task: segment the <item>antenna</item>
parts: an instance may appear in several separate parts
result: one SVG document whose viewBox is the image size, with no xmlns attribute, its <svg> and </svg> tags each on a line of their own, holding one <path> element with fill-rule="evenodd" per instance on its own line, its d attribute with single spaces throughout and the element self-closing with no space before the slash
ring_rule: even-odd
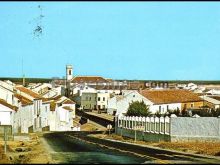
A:
<svg viewBox="0 0 220 165">
<path fill-rule="evenodd" d="M 23 83 L 22 83 L 24 87 L 25 85 L 25 77 L 23 69 L 23 56 L 22 59 L 22 78 L 23 76 L 22 80 L 23 78 Z"/>
</svg>

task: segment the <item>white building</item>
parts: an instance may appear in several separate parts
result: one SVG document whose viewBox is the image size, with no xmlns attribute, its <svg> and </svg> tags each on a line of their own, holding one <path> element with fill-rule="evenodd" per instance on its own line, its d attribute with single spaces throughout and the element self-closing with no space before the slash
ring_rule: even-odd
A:
<svg viewBox="0 0 220 165">
<path fill-rule="evenodd" d="M 211 89 L 205 93 L 208 93 L 206 94 L 216 95 L 220 95 L 220 90 L 216 89 Z"/>
<path fill-rule="evenodd" d="M 46 103 L 42 104 L 45 99 L 38 94 L 34 92 L 29 89 L 19 85 L 17 87 L 16 85 L 17 93 L 17 94 L 33 102 L 33 105 L 28 108 L 26 107 L 21 108 L 20 113 L 22 113 L 22 117 L 24 115 L 29 112 L 30 113 L 31 113 L 32 122 L 33 126 L 30 126 L 31 120 L 27 119 L 29 121 L 24 123 L 24 127 L 27 127 L 30 129 L 28 130 L 33 130 L 34 132 L 39 131 L 43 131 L 41 130 L 45 127 L 48 127 L 48 117 L 50 104 L 46 102 Z M 28 109 L 30 110 L 26 110 L 26 113 L 25 113 L 25 109 Z M 24 129 L 27 130 L 26 128 Z M 30 128 L 28 127 L 32 127 Z"/>
<path fill-rule="evenodd" d="M 40 83 L 36 85 L 36 86 L 28 88 L 35 92 L 41 95 L 42 94 L 43 94 L 48 91 L 52 88 L 52 85 L 48 83 Z"/>
<path fill-rule="evenodd" d="M 130 103 L 132 103 L 134 101 L 144 101 L 145 104 L 150 106 L 150 105 L 154 104 L 152 102 L 144 97 L 136 91 L 130 91 L 132 92 L 127 92 L 127 94 L 120 96 L 116 96 L 110 99 L 108 103 L 108 108 L 107 113 L 109 114 L 113 114 L 115 110 L 116 112 L 115 116 L 116 115 L 122 116 L 122 115 L 126 114 Z"/>
<path fill-rule="evenodd" d="M 146 105 L 149 106 L 149 109 L 152 114 L 154 114 L 158 112 L 162 114 L 166 113 L 169 110 L 175 110 L 179 109 L 180 111 L 183 109 L 183 105 L 187 104 L 194 105 L 199 105 L 198 102 L 200 103 L 202 99 L 200 98 L 195 94 L 189 91 L 185 90 L 177 90 L 173 89 L 167 90 L 158 90 L 153 89 L 155 90 L 144 90 L 137 92 L 138 91 L 129 92 L 128 93 L 121 96 L 116 96 L 110 99 L 108 104 L 108 108 L 107 112 L 110 114 L 114 114 L 114 111 L 116 111 L 116 115 L 120 116 L 126 114 L 130 103 L 133 101 L 141 101 L 143 100 Z"/>
<path fill-rule="evenodd" d="M 201 98 L 205 100 L 205 105 L 207 105 L 211 108 L 215 109 L 220 108 L 220 100 L 219 100 L 214 97 L 214 98 L 211 96 L 200 96 Z"/>
<path fill-rule="evenodd" d="M 97 92 L 97 98 L 96 96 L 97 100 L 97 108 L 100 109 L 107 109 L 108 104 L 108 100 L 110 97 L 110 93 L 105 93 Z"/>
<path fill-rule="evenodd" d="M 0 100 L 0 125 L 10 125 L 14 126 L 14 118 L 16 111 L 17 113 L 18 107 L 12 105 L 6 102 L 5 100 L 1 99 Z"/>
<path fill-rule="evenodd" d="M 92 93 L 97 92 L 97 90 L 93 88 L 86 85 L 79 85 L 81 84 L 77 85 L 72 88 L 73 92 L 73 95 L 76 95 L 81 96 L 83 92 L 84 93 Z"/>
<path fill-rule="evenodd" d="M 14 93 L 14 86 L 10 84 L 6 83 L 8 82 L 0 81 L 0 99 L 2 99 L 6 101 L 8 103 L 14 105 L 14 95 L 13 97 Z"/>
<path fill-rule="evenodd" d="M 58 98 L 57 98 L 53 100 L 50 104 L 50 108 L 49 123 L 50 131 L 69 131 L 73 130 L 73 118 L 75 118 L 75 103 L 69 99 L 63 96 Z"/>
</svg>

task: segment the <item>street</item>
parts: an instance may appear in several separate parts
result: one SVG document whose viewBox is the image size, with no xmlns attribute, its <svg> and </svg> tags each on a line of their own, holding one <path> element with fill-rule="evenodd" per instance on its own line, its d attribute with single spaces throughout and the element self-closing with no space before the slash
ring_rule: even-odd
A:
<svg viewBox="0 0 220 165">
<path fill-rule="evenodd" d="M 42 141 L 47 149 L 50 153 L 53 160 L 52 164 L 53 163 L 67 163 L 88 164 L 94 164 L 99 163 L 116 164 L 120 163 L 121 164 L 139 164 L 149 160 L 147 158 L 143 158 L 121 152 L 116 151 L 97 146 L 97 145 L 86 143 L 73 138 L 68 137 L 61 133 L 49 133 L 44 135 L 42 139 Z"/>
<path fill-rule="evenodd" d="M 214 164 L 219 163 L 219 159 L 207 158 L 202 157 L 198 156 L 194 156 L 172 152 L 153 149 L 148 148 L 144 149 L 140 147 L 136 147 L 127 145 L 127 150 L 125 145 L 119 144 L 115 142 L 107 143 L 106 141 L 100 142 L 99 140 L 93 139 L 88 138 L 86 134 L 76 133 L 70 132 L 72 133 L 62 133 L 55 132 L 57 133 L 49 133 L 45 134 L 41 139 L 44 145 L 49 152 L 51 156 L 53 161 L 52 163 L 65 163 L 88 164 L 95 164 L 99 163 L 114 164 L 137 164 L 152 163 L 150 164 L 159 163 L 161 164 L 166 163 L 173 163 L 177 164 L 180 163 L 191 164 L 191 163 L 195 164 L 214 163 Z"/>
</svg>

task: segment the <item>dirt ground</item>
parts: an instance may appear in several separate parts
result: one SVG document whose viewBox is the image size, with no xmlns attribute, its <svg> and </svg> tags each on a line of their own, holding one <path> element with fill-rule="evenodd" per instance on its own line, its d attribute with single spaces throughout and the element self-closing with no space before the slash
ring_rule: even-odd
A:
<svg viewBox="0 0 220 165">
<path fill-rule="evenodd" d="M 117 140 L 139 144 L 147 145 L 161 148 L 165 149 L 169 149 L 174 150 L 186 152 L 190 153 L 201 154 L 209 155 L 214 156 L 220 156 L 220 142 L 159 142 L 155 143 L 151 142 L 138 141 L 134 142 L 134 140 L 128 138 L 113 134 L 109 136 L 110 135 L 104 134 L 98 134 L 100 135 L 95 134 L 97 135 L 92 135 L 90 136 L 95 136 L 99 138 L 105 138 Z"/>
<path fill-rule="evenodd" d="M 80 118 L 81 117 L 77 116 L 76 117 L 73 121 L 74 125 L 79 125 L 80 125 L 80 130 L 83 131 L 94 131 L 101 130 L 105 130 L 108 129 L 94 122 L 89 120 L 89 122 L 81 125 L 81 124 L 79 124 Z"/>
<path fill-rule="evenodd" d="M 44 147 L 40 141 L 38 135 L 34 134 L 29 134 L 29 139 L 31 140 L 25 140 L 9 141 L 7 142 L 8 146 L 7 149 L 7 153 L 6 155 L 2 154 L 4 153 L 4 142 L 2 141 L 0 141 L 0 164 L 6 163 L 9 164 L 25 164 L 40 163 L 44 164 L 52 162 L 51 161 L 50 155 L 45 151 Z"/>
</svg>

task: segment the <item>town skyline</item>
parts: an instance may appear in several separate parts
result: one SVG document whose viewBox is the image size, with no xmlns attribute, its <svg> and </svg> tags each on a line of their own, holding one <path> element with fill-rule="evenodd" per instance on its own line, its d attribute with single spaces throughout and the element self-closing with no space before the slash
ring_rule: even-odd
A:
<svg viewBox="0 0 220 165">
<path fill-rule="evenodd" d="M 100 76 L 113 79 L 138 80 L 219 80 L 220 78 L 218 73 L 219 49 L 218 45 L 220 38 L 219 28 L 220 4 L 212 2 L 201 3 L 193 2 L 101 2 L 58 2 L 2 2 L 0 6 L 1 22 L 2 22 L 0 34 L 1 36 L 0 41 L 2 45 L 1 51 L 2 57 L 0 64 L 6 70 L 1 68 L 0 77 L 21 77 L 25 73 L 25 77 L 34 78 L 48 78 L 55 77 L 64 78 L 66 64 L 73 64 L 73 76 L 85 75 L 92 76 Z"/>
</svg>

